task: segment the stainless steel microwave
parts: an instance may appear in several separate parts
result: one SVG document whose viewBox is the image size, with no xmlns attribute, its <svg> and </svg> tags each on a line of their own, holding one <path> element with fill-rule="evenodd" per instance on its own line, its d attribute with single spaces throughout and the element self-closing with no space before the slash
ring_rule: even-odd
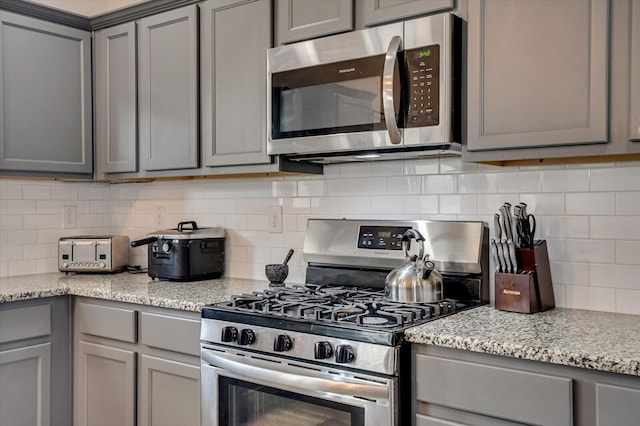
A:
<svg viewBox="0 0 640 426">
<path fill-rule="evenodd" d="M 273 48 L 267 51 L 268 85 L 268 152 L 272 155 L 286 155 L 289 159 L 326 163 L 363 160 L 409 158 L 437 155 L 460 155 L 461 44 L 461 20 L 453 14 L 440 14 L 422 18 Z"/>
</svg>

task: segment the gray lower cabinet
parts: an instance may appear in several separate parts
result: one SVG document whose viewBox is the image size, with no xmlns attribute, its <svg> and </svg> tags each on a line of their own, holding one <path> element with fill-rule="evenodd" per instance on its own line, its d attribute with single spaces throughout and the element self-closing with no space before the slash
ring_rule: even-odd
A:
<svg viewBox="0 0 640 426">
<path fill-rule="evenodd" d="M 138 91 L 139 113 L 139 136 L 141 169 L 145 171 L 198 168 L 198 33 L 197 4 L 184 7 L 141 19 L 138 23 Z"/>
<path fill-rule="evenodd" d="M 137 134 L 136 29 L 134 21 L 94 32 L 95 90 L 95 122 L 98 171 L 104 173 L 137 172 Z"/>
<path fill-rule="evenodd" d="M 200 376 L 199 339 L 200 319 L 198 313 L 99 300 L 75 298 L 74 329 L 74 423 L 85 425 L 191 425 L 196 426 L 200 424 Z"/>
<path fill-rule="evenodd" d="M 558 0 L 550 7 L 544 2 L 512 0 L 477 0 L 468 3 L 468 123 L 467 150 L 474 151 L 591 143 L 605 143 L 608 139 L 608 42 L 609 2 L 600 0 L 576 1 Z"/>
<path fill-rule="evenodd" d="M 64 425 L 71 424 L 70 383 L 70 371 L 69 300 L 65 297 L 24 302 L 0 303 L 0 425 L 24 426 Z"/>
<path fill-rule="evenodd" d="M 640 141 L 640 49 L 640 4 L 637 0 L 631 2 L 630 6 L 631 10 L 630 17 L 631 20 L 630 55 L 631 64 L 629 101 L 630 107 L 629 134 L 629 140 L 636 141 Z"/>
<path fill-rule="evenodd" d="M 357 21 L 360 22 L 365 26 L 371 26 L 418 16 L 453 10 L 455 6 L 455 0 L 356 0 L 356 5 Z"/>
<path fill-rule="evenodd" d="M 202 150 L 205 166 L 221 166 L 271 163 L 271 158 L 266 153 L 266 134 L 264 130 L 266 123 L 266 49 L 271 48 L 271 6 L 269 0 L 260 0 L 240 3 L 236 0 L 210 0 L 201 4 L 201 56 Z"/>
<path fill-rule="evenodd" d="M 7 12 L 0 10 L 0 130 L 0 172 L 31 172 L 36 175 L 91 174 L 93 170 L 92 133 L 91 39 L 89 32 Z"/>
<path fill-rule="evenodd" d="M 274 5 L 275 11 L 275 25 L 276 45 L 284 44 L 354 30 L 354 9 L 352 0 L 276 0 Z"/>
<path fill-rule="evenodd" d="M 640 417 L 640 379 L 635 376 L 608 373 L 578 368 L 425 345 L 412 345 L 412 366 L 413 372 L 412 393 L 414 420 L 417 426 L 473 425 L 478 426 L 548 425 L 615 426 L 637 425 Z"/>
</svg>

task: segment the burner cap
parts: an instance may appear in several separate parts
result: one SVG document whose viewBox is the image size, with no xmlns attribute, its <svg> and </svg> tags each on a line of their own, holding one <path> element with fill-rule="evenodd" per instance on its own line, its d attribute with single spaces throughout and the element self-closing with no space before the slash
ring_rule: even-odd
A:
<svg viewBox="0 0 640 426">
<path fill-rule="evenodd" d="M 362 324 L 371 325 L 381 325 L 386 324 L 390 321 L 387 318 L 374 316 L 365 316 L 363 317 L 362 318 Z"/>
</svg>

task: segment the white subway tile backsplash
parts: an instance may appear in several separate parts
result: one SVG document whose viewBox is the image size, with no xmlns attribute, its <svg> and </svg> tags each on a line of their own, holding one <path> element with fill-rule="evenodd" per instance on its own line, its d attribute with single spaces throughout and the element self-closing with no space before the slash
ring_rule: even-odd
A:
<svg viewBox="0 0 640 426">
<path fill-rule="evenodd" d="M 573 286 L 565 286 L 565 305 L 567 308 L 614 312 L 616 308 L 616 300 L 615 293 L 606 288 L 591 287 Z"/>
<path fill-rule="evenodd" d="M 640 290 L 617 289 L 615 295 L 616 293 L 616 312 L 630 314 L 640 315 Z"/>
<path fill-rule="evenodd" d="M 624 288 L 640 290 L 640 281 L 638 278 L 640 275 L 640 265 L 625 265 L 607 264 L 591 263 L 591 277 L 590 281 L 592 286 L 605 287 Z"/>
<path fill-rule="evenodd" d="M 592 263 L 615 263 L 615 241 L 609 240 L 567 239 L 565 242 L 565 260 L 579 262 L 587 262 Z"/>
<path fill-rule="evenodd" d="M 572 192 L 589 191 L 589 170 L 558 170 L 556 171 L 543 171 L 542 174 L 543 183 L 542 190 L 544 192 Z"/>
<path fill-rule="evenodd" d="M 601 239 L 636 240 L 640 240 L 640 216 L 595 216 L 590 218 L 590 238 Z"/>
<path fill-rule="evenodd" d="M 472 193 L 476 194 L 489 193 L 496 193 L 498 186 L 498 174 L 490 173 L 476 173 L 472 174 L 463 174 L 459 175 L 460 181 L 460 193 Z"/>
<path fill-rule="evenodd" d="M 615 194 L 611 193 L 568 193 L 565 195 L 566 199 L 566 214 L 571 215 L 611 215 L 615 214 Z"/>
<path fill-rule="evenodd" d="M 640 241 L 616 241 L 616 263 L 621 264 L 629 264 L 640 265 Z"/>
<path fill-rule="evenodd" d="M 613 168 L 591 170 L 591 191 L 636 191 L 640 190 L 640 167 L 617 167 Z"/>
<path fill-rule="evenodd" d="M 423 177 L 422 188 L 422 192 L 426 194 L 449 194 L 458 192 L 458 175 L 452 174 L 450 175 L 429 175 Z"/>
<path fill-rule="evenodd" d="M 640 272 L 640 162 L 601 165 L 501 167 L 463 163 L 460 158 L 429 159 L 329 165 L 322 176 L 303 176 L 109 184 L 101 183 L 0 180 L 0 276 L 57 271 L 57 241 L 61 236 L 88 233 L 122 233 L 134 240 L 160 228 L 175 227 L 178 221 L 197 220 L 200 226 L 223 226 L 227 232 L 227 276 L 264 279 L 264 264 L 281 262 L 289 248 L 296 250 L 290 265 L 289 282 L 303 282 L 305 263 L 301 253 L 307 221 L 310 217 L 457 220 L 482 220 L 488 223 L 493 232 L 493 215 L 504 202 L 525 202 L 538 219 L 537 238 L 547 239 L 557 306 L 616 311 L 638 314 L 640 288 L 634 279 Z M 268 212 L 271 205 L 283 206 L 283 233 L 268 233 Z M 76 205 L 78 228 L 62 229 L 62 207 Z M 147 266 L 146 249 L 131 249 L 131 263 Z M 158 206 L 165 207 L 165 224 L 161 227 L 154 225 L 154 213 Z"/>
<path fill-rule="evenodd" d="M 518 172 L 502 173 L 498 175 L 498 192 L 507 193 L 540 192 L 542 184 L 541 172 L 531 171 L 533 172 Z"/>
<path fill-rule="evenodd" d="M 619 215 L 633 215 L 640 216 L 640 192 L 619 192 L 615 194 L 615 213 Z"/>
</svg>

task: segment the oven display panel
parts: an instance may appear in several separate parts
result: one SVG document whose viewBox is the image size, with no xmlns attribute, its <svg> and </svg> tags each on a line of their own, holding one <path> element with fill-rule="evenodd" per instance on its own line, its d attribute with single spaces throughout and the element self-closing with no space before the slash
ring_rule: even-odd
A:
<svg viewBox="0 0 640 426">
<path fill-rule="evenodd" d="M 358 248 L 365 249 L 388 250 L 402 250 L 402 236 L 410 227 L 369 226 L 361 226 L 359 231 L 358 242 Z"/>
</svg>

